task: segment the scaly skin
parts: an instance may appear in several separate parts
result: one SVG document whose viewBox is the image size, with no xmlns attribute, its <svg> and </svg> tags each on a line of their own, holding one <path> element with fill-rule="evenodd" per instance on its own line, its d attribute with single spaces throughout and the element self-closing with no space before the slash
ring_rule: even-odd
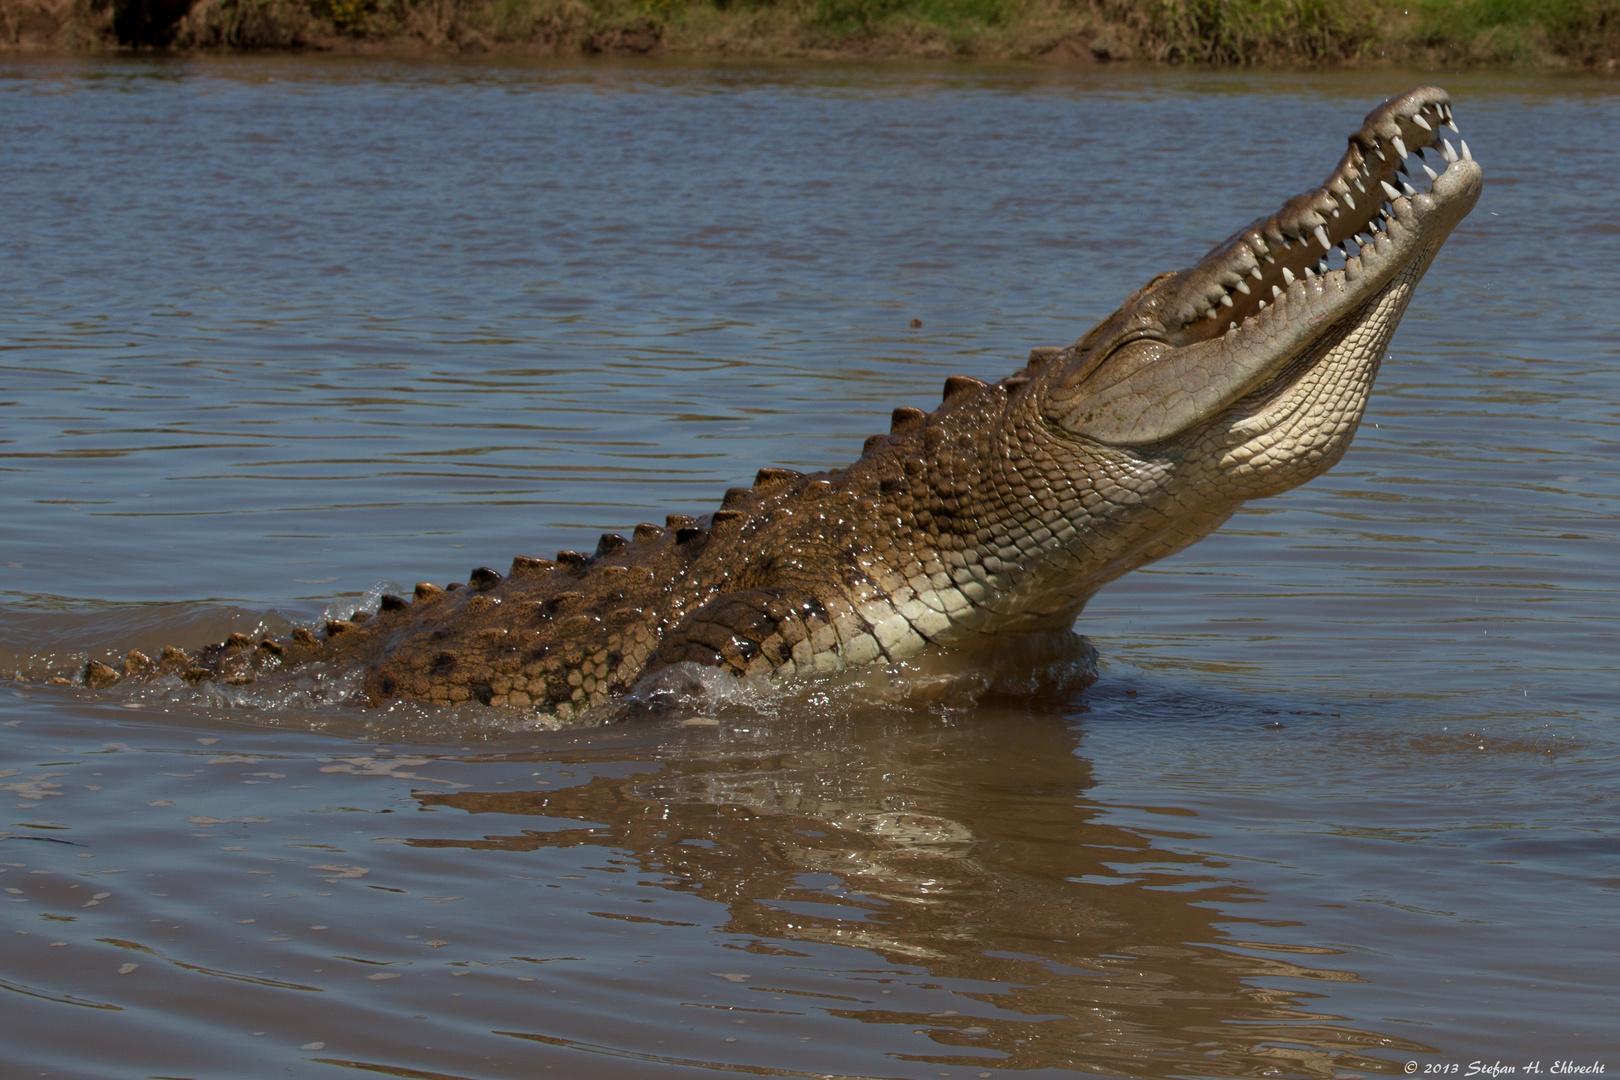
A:
<svg viewBox="0 0 1620 1080">
<path fill-rule="evenodd" d="M 890 434 L 872 437 L 854 465 L 811 475 L 765 468 L 751 488 L 732 489 L 712 515 L 637 526 L 631 539 L 607 533 L 592 556 L 562 551 L 555 560 L 518 557 L 506 577 L 480 568 L 466 586 L 417 585 L 414 602 L 385 596 L 379 610 L 260 643 L 239 634 L 192 657 L 171 648 L 155 661 L 132 653 L 121 670 L 93 661 L 84 673 L 91 686 L 173 671 L 192 681 L 248 682 L 265 669 L 315 662 L 363 666 L 369 704 L 405 697 L 438 704 L 474 700 L 575 719 L 649 678 L 684 662 L 777 677 L 908 658 L 932 646 L 972 647 L 1000 634 L 1068 628 L 1101 585 L 1208 535 L 1246 500 L 1279 493 L 1321 474 L 1343 455 L 1358 425 L 1381 358 L 1418 281 L 1455 224 L 1473 208 L 1483 181 L 1477 164 L 1446 149 L 1433 193 L 1401 192 L 1406 152 L 1434 145 L 1451 116 L 1446 92 L 1424 86 L 1370 113 L 1328 181 L 1242 231 L 1188 270 L 1158 276 L 1070 348 L 1035 350 L 1023 371 L 992 385 L 953 375 L 937 410 L 896 409 Z M 1323 273 L 1317 260 L 1360 233 L 1369 241 L 1339 269 Z"/>
</svg>

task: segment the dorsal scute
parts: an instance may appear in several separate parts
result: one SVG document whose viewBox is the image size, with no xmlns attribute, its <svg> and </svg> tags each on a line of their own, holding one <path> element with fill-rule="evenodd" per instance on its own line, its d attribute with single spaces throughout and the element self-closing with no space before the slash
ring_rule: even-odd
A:
<svg viewBox="0 0 1620 1080">
<path fill-rule="evenodd" d="M 1031 349 L 1026 364 L 1026 371 L 1032 375 L 1040 372 L 1052 362 L 1062 356 L 1066 349 L 1058 346 L 1043 346 Z"/>
<path fill-rule="evenodd" d="M 760 468 L 755 476 L 754 483 L 755 488 L 763 491 L 780 487 L 786 485 L 803 478 L 805 474 L 791 469 L 772 467 Z"/>
<path fill-rule="evenodd" d="M 893 410 L 891 417 L 891 435 L 904 435 L 920 428 L 927 420 L 929 414 L 918 408 L 907 406 L 902 406 Z"/>
<path fill-rule="evenodd" d="M 513 558 L 509 572 L 509 576 L 515 578 L 539 577 L 549 573 L 559 568 L 559 564 L 552 560 L 538 557 L 520 555 Z"/>
<path fill-rule="evenodd" d="M 950 375 L 945 380 L 942 398 L 942 402 L 951 402 L 957 399 L 977 392 L 985 388 L 988 384 L 981 380 L 965 375 Z"/>
</svg>

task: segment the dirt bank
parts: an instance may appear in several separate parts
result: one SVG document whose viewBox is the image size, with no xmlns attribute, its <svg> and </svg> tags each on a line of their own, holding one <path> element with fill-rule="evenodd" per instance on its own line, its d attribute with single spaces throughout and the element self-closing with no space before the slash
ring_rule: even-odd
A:
<svg viewBox="0 0 1620 1080">
<path fill-rule="evenodd" d="M 0 50 L 98 51 L 119 49 L 509 52 L 539 55 L 637 54 L 702 57 L 900 57 L 1229 64 L 1359 64 L 1424 61 L 1615 69 L 1620 56 L 1620 0 L 901 0 L 0 0 Z"/>
</svg>

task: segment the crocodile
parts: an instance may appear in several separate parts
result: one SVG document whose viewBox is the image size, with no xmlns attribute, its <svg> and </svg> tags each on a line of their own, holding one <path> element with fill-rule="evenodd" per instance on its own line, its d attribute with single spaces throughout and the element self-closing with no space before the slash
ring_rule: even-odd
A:
<svg viewBox="0 0 1620 1080">
<path fill-rule="evenodd" d="M 1070 631 L 1087 600 L 1104 584 L 1209 535 L 1248 500 L 1277 494 L 1318 476 L 1342 458 L 1358 426 L 1387 345 L 1420 280 L 1453 228 L 1475 205 L 1484 179 L 1465 142 L 1454 148 L 1443 130 L 1458 131 L 1447 92 L 1425 85 L 1382 103 L 1368 115 L 1327 180 L 1235 233 L 1188 269 L 1156 275 L 1070 346 L 1033 349 L 1024 368 L 993 383 L 953 374 L 936 409 L 895 408 L 889 432 L 869 437 L 856 462 L 810 475 L 782 468 L 761 468 L 751 486 L 730 488 L 715 511 L 602 535 L 592 551 L 515 557 L 507 574 L 480 566 L 465 583 L 416 585 L 413 596 L 383 595 L 376 607 L 258 641 L 242 633 L 190 653 L 177 648 L 86 665 L 81 677 L 90 687 L 167 675 L 244 684 L 274 670 L 319 662 L 363 674 L 363 703 L 477 701 L 575 723 L 650 680 L 692 664 L 776 680 L 910 658 L 936 647 L 970 651 L 1013 635 Z"/>
</svg>

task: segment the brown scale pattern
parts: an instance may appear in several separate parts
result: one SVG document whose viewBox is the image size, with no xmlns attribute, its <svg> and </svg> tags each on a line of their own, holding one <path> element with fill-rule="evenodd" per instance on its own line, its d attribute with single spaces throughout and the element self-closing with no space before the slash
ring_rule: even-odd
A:
<svg viewBox="0 0 1620 1080">
<path fill-rule="evenodd" d="M 1031 409 L 1027 372 L 994 387 L 962 376 L 947 380 L 945 403 L 931 415 L 910 407 L 895 410 L 891 433 L 868 439 L 863 457 L 849 468 L 807 475 L 781 469 L 762 469 L 752 487 L 727 490 L 720 509 L 700 520 L 673 514 L 664 525 L 638 524 L 630 537 L 605 533 L 593 554 L 563 551 L 554 559 L 518 556 L 505 576 L 485 567 L 474 571 L 465 585 L 419 584 L 412 599 L 385 595 L 377 611 L 329 621 L 319 634 L 301 627 L 286 638 L 254 642 L 240 634 L 191 656 L 170 649 L 156 662 L 134 653 L 121 670 L 94 663 L 85 676 L 95 686 L 123 677 L 168 674 L 245 684 L 263 670 L 318 662 L 365 665 L 365 697 L 374 705 L 398 696 L 447 705 L 470 700 L 547 711 L 567 720 L 604 703 L 660 669 L 687 661 L 754 675 L 787 665 L 802 642 L 823 656 L 841 652 L 840 619 L 870 632 L 857 609 L 875 597 L 891 595 L 910 581 L 996 561 L 1015 508 L 1034 497 L 1029 482 L 1007 483 L 1006 471 L 1039 463 L 1040 507 L 1058 514 L 1064 467 L 1046 450 L 1029 459 L 1017 420 Z"/>
</svg>

